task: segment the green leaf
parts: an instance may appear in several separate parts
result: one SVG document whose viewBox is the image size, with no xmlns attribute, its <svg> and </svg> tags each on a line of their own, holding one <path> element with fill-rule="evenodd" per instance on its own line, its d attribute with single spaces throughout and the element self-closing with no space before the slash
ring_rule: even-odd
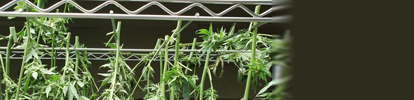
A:
<svg viewBox="0 0 414 100">
<path fill-rule="evenodd" d="M 63 89 L 64 96 L 66 96 L 68 90 L 68 86 L 64 86 Z"/>
<path fill-rule="evenodd" d="M 81 96 L 81 100 L 90 100 L 90 99 L 84 96 Z"/>
<path fill-rule="evenodd" d="M 55 74 L 57 73 L 53 73 L 52 71 L 47 70 L 43 68 L 41 68 L 40 71 L 44 74 Z"/>
<path fill-rule="evenodd" d="M 210 35 L 210 32 L 208 30 L 204 29 L 199 29 L 201 30 L 197 30 L 199 31 L 195 34 L 199 34 Z"/>
<path fill-rule="evenodd" d="M 53 81 L 57 81 L 60 77 L 60 75 L 54 75 L 50 77 L 52 78 L 48 79 L 53 82 Z"/>
<path fill-rule="evenodd" d="M 116 49 L 116 45 L 113 43 L 108 43 L 107 46 L 114 49 L 115 47 Z"/>
<path fill-rule="evenodd" d="M 32 75 L 34 79 L 37 79 L 38 73 L 37 72 L 33 72 Z"/>
<path fill-rule="evenodd" d="M 77 84 L 81 87 L 85 86 L 84 85 L 84 83 L 80 81 L 77 81 Z"/>
<path fill-rule="evenodd" d="M 278 80 L 275 80 L 268 83 L 268 85 L 267 85 L 260 90 L 256 96 L 256 97 L 260 97 L 258 96 L 263 93 L 270 87 L 278 84 L 283 83 L 289 80 L 290 80 L 291 77 L 285 77 Z"/>
<path fill-rule="evenodd" d="M 183 86 L 183 96 L 184 100 L 189 100 L 190 98 L 190 91 L 191 93 L 190 89 L 190 85 L 189 85 L 185 83 Z"/>
<path fill-rule="evenodd" d="M 105 85 L 109 82 L 110 77 L 106 77 L 108 78 L 105 78 L 101 84 L 100 88 L 101 87 Z"/>
<path fill-rule="evenodd" d="M 69 89 L 72 94 L 78 99 L 79 98 L 77 92 L 77 91 L 74 86 L 75 85 L 74 81 L 70 86 L 70 89 Z"/>
<path fill-rule="evenodd" d="M 46 92 L 47 99 L 48 97 L 48 95 L 51 90 L 51 86 L 50 85 L 46 88 L 45 92 Z"/>
<path fill-rule="evenodd" d="M 105 77 L 110 77 L 112 75 L 109 73 L 99 73 L 97 74 Z"/>
<path fill-rule="evenodd" d="M 209 33 L 210 31 L 209 35 L 212 35 L 213 33 L 213 27 L 211 22 L 209 29 Z"/>
<path fill-rule="evenodd" d="M 230 36 L 233 35 L 235 29 L 236 23 L 234 23 L 234 24 L 231 28 L 229 34 Z"/>
</svg>

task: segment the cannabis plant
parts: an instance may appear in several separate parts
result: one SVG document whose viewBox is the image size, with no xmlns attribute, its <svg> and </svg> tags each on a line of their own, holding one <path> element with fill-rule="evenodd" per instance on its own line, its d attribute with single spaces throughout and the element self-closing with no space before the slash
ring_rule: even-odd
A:
<svg viewBox="0 0 414 100">
<path fill-rule="evenodd" d="M 132 85 L 134 78 L 134 74 L 132 70 L 126 63 L 122 55 L 122 51 L 121 53 L 120 50 L 122 47 L 120 44 L 120 38 L 121 22 L 118 22 L 117 26 L 115 26 L 115 24 L 114 20 L 112 20 L 113 28 L 114 31 L 111 33 L 106 35 L 112 35 L 112 36 L 108 42 L 110 42 L 114 37 L 116 42 L 114 43 L 107 43 L 106 46 L 116 49 L 116 51 L 110 53 L 115 53 L 116 56 L 114 57 L 109 58 L 109 63 L 100 66 L 100 68 L 109 68 L 108 73 L 99 73 L 99 75 L 101 75 L 105 77 L 105 78 L 102 82 L 101 87 L 106 85 L 108 84 L 110 85 L 108 89 L 104 89 L 103 92 L 98 99 L 102 98 L 104 100 L 114 100 L 112 99 L 119 100 L 126 100 L 129 96 L 132 90 Z"/>
<path fill-rule="evenodd" d="M 291 60 L 292 56 L 290 52 L 291 44 L 291 37 L 289 33 L 287 33 L 283 39 L 275 39 L 272 47 L 272 54 L 271 52 L 272 59 L 270 63 L 280 66 L 282 69 L 281 73 L 281 77 L 280 79 L 271 81 L 269 84 L 262 89 L 260 91 L 257 95 L 256 97 L 264 97 L 265 100 L 280 100 L 289 97 L 288 93 L 286 93 L 286 90 L 288 86 L 288 81 L 290 80 L 291 76 L 291 71 L 292 67 L 291 64 Z M 264 93 L 266 92 L 264 91 L 268 90 L 268 88 L 272 86 L 276 86 L 277 84 L 277 87 L 271 92 Z"/>
</svg>

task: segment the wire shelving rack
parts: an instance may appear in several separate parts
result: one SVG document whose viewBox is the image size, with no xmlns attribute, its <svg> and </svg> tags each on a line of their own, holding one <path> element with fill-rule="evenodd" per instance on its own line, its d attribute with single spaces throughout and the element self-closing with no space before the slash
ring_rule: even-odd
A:
<svg viewBox="0 0 414 100">
<path fill-rule="evenodd" d="M 283 9 L 289 8 L 290 4 L 289 0 L 61 0 L 44 9 L 37 6 L 29 0 L 11 0 L 11 1 L 0 7 L 0 17 L 54 17 L 77 18 L 86 18 L 109 19 L 154 20 L 172 20 L 195 21 L 225 22 L 243 22 L 286 23 L 291 21 L 291 15 L 273 16 L 266 16 Z M 105 60 L 112 55 L 108 52 L 116 49 L 100 48 L 78 48 L 75 50 L 84 50 L 88 51 L 88 59 L 93 60 Z M 121 49 L 121 51 L 128 52 L 130 53 L 123 55 L 126 61 L 137 61 L 142 60 L 138 53 L 147 53 L 155 50 L 153 49 Z M 40 12 L 24 12 L 23 10 L 15 11 L 10 11 L 6 10 L 16 5 L 19 1 L 25 2 L 30 6 L 39 11 Z M 72 12 L 60 13 L 52 12 L 60 6 L 65 4 L 70 4 L 83 13 L 74 13 Z M 152 6 L 157 6 L 167 13 L 166 15 L 144 14 L 140 13 Z M 196 14 L 195 16 L 181 15 L 184 13 L 196 7 L 199 7 L 210 15 L 202 16 Z M 272 7 L 256 15 L 252 10 L 244 5 L 259 5 L 272 6 Z M 143 2 L 148 3 L 134 10 L 131 10 L 123 6 L 120 2 Z M 209 4 L 232 5 L 221 12 L 214 12 L 203 4 Z M 162 4 L 165 3 L 185 3 L 189 5 L 175 12 Z M 104 2 L 99 5 L 91 9 L 86 9 L 77 3 L 77 1 L 85 1 L 90 2 L 99 1 Z M 244 17 L 224 16 L 228 13 L 237 8 L 243 9 L 244 13 L 248 14 L 252 17 Z M 109 13 L 98 13 L 96 12 L 109 5 L 114 5 L 123 11 L 119 13 L 107 12 Z M 22 49 L 13 49 L 12 52 L 11 59 L 22 59 L 23 55 Z M 65 59 L 64 56 L 65 52 L 57 52 L 57 59 Z M 41 59 L 50 59 L 50 55 L 45 52 L 41 55 Z M 5 51 L 6 47 L 0 47 L 0 54 L 4 56 L 6 55 Z M 219 50 L 216 52 L 251 52 L 249 51 L 227 51 Z M 199 50 L 179 50 L 182 52 L 199 52 Z M 210 60 L 215 62 L 214 57 L 219 54 L 212 54 Z M 173 56 L 172 54 L 169 60 L 172 60 Z M 74 54 L 69 54 L 73 57 L 74 57 Z M 63 49 L 56 49 L 62 51 Z M 175 50 L 171 50 L 172 53 Z M 207 59 L 206 57 L 201 59 Z"/>
</svg>

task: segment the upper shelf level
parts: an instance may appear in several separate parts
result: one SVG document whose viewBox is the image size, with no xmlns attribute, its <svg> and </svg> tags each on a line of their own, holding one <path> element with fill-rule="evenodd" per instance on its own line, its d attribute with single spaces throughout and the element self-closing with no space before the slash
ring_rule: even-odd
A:
<svg viewBox="0 0 414 100">
<path fill-rule="evenodd" d="M 43 9 L 37 6 L 29 0 L 12 0 L 4 5 L 0 7 L 0 16 L 6 17 L 10 16 L 17 17 L 57 17 L 80 18 L 99 18 L 108 19 L 112 18 L 117 19 L 129 19 L 152 20 L 185 20 L 200 21 L 241 22 L 265 22 L 284 23 L 289 22 L 291 15 L 275 16 L 267 16 L 270 14 L 283 9 L 290 7 L 288 2 L 285 0 L 218 0 L 61 0 L 52 5 L 48 7 Z M 21 10 L 16 12 L 17 11 L 10 11 L 6 10 L 17 4 L 19 2 L 24 2 L 40 12 L 25 12 Z M 58 13 L 54 12 L 57 8 L 66 4 L 70 4 L 83 13 Z M 157 6 L 167 13 L 163 15 L 149 14 L 144 14 L 140 13 L 152 6 Z M 163 5 L 163 3 L 185 3 L 189 4 L 189 5 L 175 12 L 169 8 Z M 244 5 L 260 5 L 273 6 L 268 9 L 258 14 L 255 14 L 252 9 L 250 9 Z M 209 4 L 232 5 L 219 13 L 215 12 L 209 9 L 205 4 Z M 131 10 L 122 5 L 120 2 L 145 2 L 146 4 L 134 10 Z M 228 13 L 237 8 L 243 9 L 243 13 L 247 13 L 252 17 L 224 16 Z M 198 7 L 208 13 L 208 15 L 202 15 L 194 14 L 194 16 L 184 15 L 182 14 L 196 7 Z M 113 12 L 103 13 L 96 13 L 100 10 L 109 5 L 114 5 L 123 11 L 114 13 Z M 78 1 L 87 2 L 95 2 L 99 1 L 103 3 L 91 9 L 87 9 L 83 7 L 77 3 Z"/>
</svg>

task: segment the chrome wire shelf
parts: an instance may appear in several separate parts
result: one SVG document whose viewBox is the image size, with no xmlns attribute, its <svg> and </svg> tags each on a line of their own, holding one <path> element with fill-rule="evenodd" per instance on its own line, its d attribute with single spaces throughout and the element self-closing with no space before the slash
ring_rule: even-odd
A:
<svg viewBox="0 0 414 100">
<path fill-rule="evenodd" d="M 78 18 L 87 18 L 110 19 L 112 18 L 117 19 L 127 19 L 150 20 L 185 20 L 200 21 L 223 22 L 265 22 L 284 23 L 289 22 L 291 17 L 290 15 L 268 17 L 266 16 L 279 10 L 289 8 L 289 0 L 61 0 L 50 6 L 44 9 L 37 6 L 29 0 L 11 0 L 11 1 L 0 7 L 0 17 L 55 17 Z M 115 51 L 115 49 L 101 48 L 79 48 L 75 49 L 71 48 L 71 51 L 78 50 L 82 51 L 84 50 L 88 51 L 88 60 L 106 60 L 114 55 L 107 52 L 110 51 Z M 121 49 L 122 52 L 129 52 L 123 55 L 126 61 L 139 61 L 142 59 L 140 54 L 148 54 L 149 52 L 156 51 L 153 49 Z M 24 2 L 40 12 L 24 12 L 23 10 L 15 11 L 6 11 L 10 8 L 17 4 L 19 2 Z M 66 4 L 70 4 L 83 13 L 60 13 L 52 12 L 59 7 Z M 142 14 L 140 13 L 152 6 L 157 6 L 167 13 L 166 15 Z M 272 5 L 272 7 L 258 14 L 256 14 L 244 5 Z M 148 2 L 144 5 L 135 10 L 129 10 L 118 2 Z M 180 10 L 175 12 L 162 4 L 164 3 L 188 3 L 189 5 Z M 232 5 L 219 13 L 214 12 L 203 4 L 215 4 Z M 228 13 L 237 8 L 243 9 L 244 13 L 248 14 L 252 17 L 234 17 L 224 16 Z M 181 15 L 184 13 L 196 7 L 198 7 L 209 14 L 205 16 L 196 14 L 196 16 Z M 90 2 L 99 1 L 105 1 L 92 9 L 86 9 L 74 1 Z M 95 13 L 109 5 L 114 5 L 123 11 L 123 15 L 122 12 Z M 23 59 L 23 49 L 12 49 L 11 59 Z M 59 48 L 55 49 L 62 52 L 57 52 L 57 59 L 65 59 L 65 49 Z M 50 59 L 50 54 L 44 52 L 41 56 L 42 59 Z M 0 47 L 0 54 L 5 56 L 6 47 Z M 188 52 L 199 52 L 199 50 L 180 50 L 180 52 L 187 52 L 183 54 L 188 54 Z M 214 61 L 218 54 L 212 54 L 210 59 L 210 61 Z M 216 52 L 251 52 L 249 51 L 223 51 L 219 50 Z M 75 54 L 71 52 L 70 56 L 73 60 Z M 173 55 L 171 55 L 169 60 L 173 60 Z M 203 62 L 206 59 L 201 56 Z M 51 48 L 44 48 L 47 50 L 51 50 Z M 169 52 L 174 52 L 174 50 L 169 50 Z"/>
<path fill-rule="evenodd" d="M 73 49 L 75 48 L 70 48 L 70 52 L 69 56 L 72 60 L 76 58 L 76 54 L 73 52 L 76 50 L 83 51 L 87 51 L 88 60 L 107 60 L 108 58 L 115 57 L 115 54 L 111 53 L 108 52 L 111 51 L 116 51 L 116 49 L 100 48 L 79 48 Z M 156 49 L 121 49 L 119 50 L 123 52 L 123 56 L 126 62 L 127 61 L 139 61 L 143 60 L 141 55 L 146 55 L 150 53 L 151 52 L 156 51 Z M 23 51 L 25 49 L 12 49 L 10 57 L 10 59 L 23 59 L 24 54 Z M 55 48 L 56 52 L 56 59 L 61 60 L 67 59 L 66 58 L 66 52 L 64 52 L 65 48 Z M 201 56 L 199 55 L 201 54 L 195 53 L 200 51 L 198 50 L 191 50 L 183 49 L 185 50 L 180 50 L 180 52 L 184 52 L 183 55 L 187 55 L 191 52 L 196 52 L 194 53 L 193 57 L 199 57 L 202 59 L 199 61 L 204 61 L 206 60 L 205 56 Z M 39 59 L 51 59 L 51 54 L 43 51 L 46 50 L 51 50 L 51 48 L 45 48 L 43 49 L 38 49 L 43 53 L 39 54 Z M 217 52 L 238 53 L 248 53 L 251 51 L 246 51 L 226 50 L 217 50 Z M 4 60 L 6 57 L 6 51 L 7 47 L 0 47 L 0 53 Z M 216 57 L 220 55 L 218 54 L 211 54 L 209 58 L 211 62 L 214 62 Z M 174 54 L 172 53 L 170 54 L 169 55 L 169 61 L 174 61 Z M 170 48 L 169 52 L 175 52 L 175 50 L 171 49 Z M 157 56 L 154 61 L 158 61 L 160 60 Z M 163 51 L 165 50 L 161 50 L 159 51 Z"/>
<path fill-rule="evenodd" d="M 233 22 L 267 22 L 284 23 L 289 22 L 291 16 L 289 15 L 270 17 L 265 17 L 273 12 L 284 9 L 289 7 L 289 5 L 284 5 L 286 1 L 281 0 L 277 2 L 269 0 L 79 0 L 82 1 L 106 1 L 92 9 L 88 10 L 81 6 L 73 0 L 61 0 L 58 2 L 47 8 L 43 9 L 37 6 L 32 2 L 28 0 L 13 0 L 8 3 L 0 7 L 0 16 L 6 17 L 10 16 L 15 17 L 58 17 L 81 18 L 99 18 L 108 19 L 112 18 L 117 19 L 130 19 L 153 20 L 181 20 L 204 21 L 210 21 Z M 19 1 L 27 3 L 31 7 L 32 7 L 40 12 L 24 12 L 21 10 L 17 12 L 13 11 L 5 11 L 14 5 Z M 70 4 L 83 13 L 60 13 L 50 12 L 61 6 L 65 4 Z M 274 6 L 258 14 L 256 14 L 250 9 L 244 5 L 253 5 L 251 4 L 270 5 L 279 4 L 281 5 Z M 125 7 L 122 4 L 118 3 L 123 1 L 149 2 L 148 3 L 135 10 L 130 10 Z M 189 3 L 189 5 L 180 10 L 176 12 L 172 11 L 168 7 L 164 6 L 161 2 L 178 3 Z M 214 12 L 204 5 L 209 3 L 218 4 L 222 4 L 233 5 L 218 13 Z M 169 15 L 142 14 L 140 13 L 152 6 L 158 6 Z M 112 4 L 116 6 L 124 12 L 124 14 L 116 14 L 112 12 L 104 13 L 95 13 L 105 7 Z M 195 16 L 181 15 L 184 13 L 196 7 L 200 8 L 210 15 L 204 16 Z M 252 17 L 233 17 L 223 16 L 226 14 L 237 8 L 243 9 L 243 11 Z"/>
</svg>

